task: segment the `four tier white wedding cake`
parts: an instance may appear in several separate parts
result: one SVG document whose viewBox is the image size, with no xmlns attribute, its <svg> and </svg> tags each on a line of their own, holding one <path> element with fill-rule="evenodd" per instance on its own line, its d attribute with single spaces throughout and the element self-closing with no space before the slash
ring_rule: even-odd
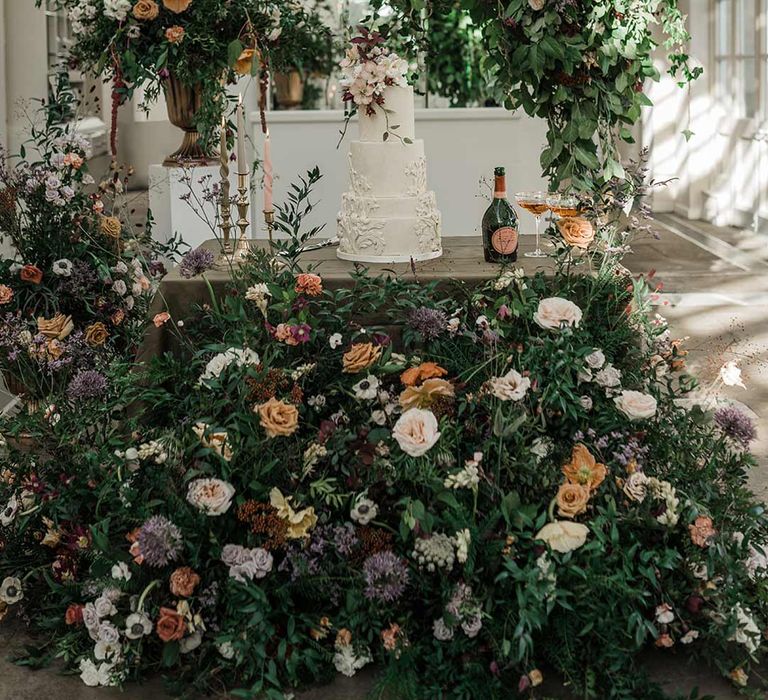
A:
<svg viewBox="0 0 768 700">
<path fill-rule="evenodd" d="M 423 141 L 415 138 L 413 90 L 411 86 L 392 84 L 384 88 L 375 104 L 359 111 L 359 139 L 351 143 L 349 155 L 350 190 L 342 195 L 341 210 L 338 217 L 339 258 L 358 262 L 389 263 L 427 260 L 441 256 L 441 215 L 437 208 L 434 192 L 427 189 L 426 166 Z"/>
</svg>

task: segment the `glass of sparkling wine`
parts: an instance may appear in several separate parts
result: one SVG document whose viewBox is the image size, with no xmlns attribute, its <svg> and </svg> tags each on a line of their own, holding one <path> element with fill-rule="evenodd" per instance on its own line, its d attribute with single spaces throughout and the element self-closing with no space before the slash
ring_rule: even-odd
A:
<svg viewBox="0 0 768 700">
<path fill-rule="evenodd" d="M 577 197 L 569 195 L 555 193 L 548 196 L 546 200 L 548 207 L 554 215 L 560 218 L 569 217 L 574 217 L 579 215 L 580 211 L 578 207 L 578 201 Z"/>
<path fill-rule="evenodd" d="M 540 220 L 542 215 L 548 210 L 547 197 L 546 192 L 536 191 L 520 192 L 515 195 L 516 201 L 520 206 L 529 212 L 535 217 L 536 227 L 536 250 L 523 253 L 525 257 L 539 258 L 548 257 L 547 253 L 541 250 L 540 245 Z"/>
</svg>

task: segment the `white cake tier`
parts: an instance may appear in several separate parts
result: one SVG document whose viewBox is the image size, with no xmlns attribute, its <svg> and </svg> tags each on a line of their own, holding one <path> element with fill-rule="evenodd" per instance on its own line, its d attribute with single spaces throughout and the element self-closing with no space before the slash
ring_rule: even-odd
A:
<svg viewBox="0 0 768 700">
<path fill-rule="evenodd" d="M 382 143 L 384 134 L 388 131 L 392 132 L 390 139 L 394 138 L 394 134 L 413 140 L 415 136 L 414 100 L 412 87 L 389 86 L 383 91 L 384 105 L 372 105 L 375 111 L 373 115 L 368 115 L 365 107 L 358 107 L 359 137 L 360 141 Z"/>
<path fill-rule="evenodd" d="M 360 195 L 353 192 L 343 194 L 342 208 L 338 218 L 339 249 L 337 254 L 339 258 L 358 262 L 391 263 L 428 260 L 442 255 L 440 232 L 441 216 L 436 206 L 435 193 L 430 191 L 415 197 L 379 197 Z"/>
<path fill-rule="evenodd" d="M 412 144 L 392 143 L 376 143 L 353 141 L 350 145 L 349 163 L 351 187 L 356 194 L 371 196 L 388 197 L 417 196 L 426 192 L 426 165 L 423 140 L 415 140 Z"/>
</svg>

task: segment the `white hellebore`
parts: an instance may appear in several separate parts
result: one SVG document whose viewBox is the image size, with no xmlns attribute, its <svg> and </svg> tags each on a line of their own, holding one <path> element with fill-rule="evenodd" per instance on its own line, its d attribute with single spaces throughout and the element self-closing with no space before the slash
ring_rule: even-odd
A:
<svg viewBox="0 0 768 700">
<path fill-rule="evenodd" d="M 589 530 L 585 525 L 578 523 L 566 521 L 556 521 L 547 524 L 537 533 L 535 539 L 542 540 L 551 547 L 552 550 L 562 553 L 566 553 L 574 550 L 580 547 L 585 543 Z"/>
<path fill-rule="evenodd" d="M 436 417 L 431 411 L 417 408 L 411 408 L 403 413 L 394 426 L 392 434 L 402 450 L 412 457 L 419 457 L 425 454 L 435 445 L 441 434 L 438 430 L 438 423 Z"/>
<path fill-rule="evenodd" d="M 378 507 L 374 501 L 366 497 L 359 497 L 356 500 L 350 514 L 351 519 L 361 525 L 365 526 L 377 516 L 378 512 Z"/>
<path fill-rule="evenodd" d="M 614 398 L 614 401 L 619 410 L 623 413 L 631 420 L 641 420 L 653 417 L 657 409 L 657 401 L 653 396 L 641 392 L 630 390 L 623 390 L 620 395 Z"/>
<path fill-rule="evenodd" d="M 494 377 L 489 380 L 489 385 L 491 393 L 497 398 L 503 401 L 516 401 L 520 400 L 524 397 L 531 385 L 531 381 L 528 377 L 524 377 L 514 369 L 510 369 L 503 377 Z"/>
<path fill-rule="evenodd" d="M 721 368 L 719 374 L 722 381 L 726 386 L 739 386 L 745 389 L 747 389 L 742 379 L 741 370 L 738 366 L 735 361 L 727 361 Z"/>
<path fill-rule="evenodd" d="M 228 482 L 215 478 L 200 478 L 190 482 L 187 495 L 187 501 L 210 516 L 218 516 L 227 512 L 230 508 L 235 491 L 234 487 Z"/>
<path fill-rule="evenodd" d="M 335 333 L 330 336 L 329 340 L 329 344 L 332 349 L 336 349 L 342 344 L 343 340 L 341 333 Z"/>
<path fill-rule="evenodd" d="M 128 565 L 126 562 L 119 562 L 113 566 L 111 570 L 111 575 L 113 579 L 120 580 L 128 581 L 132 578 L 132 574 Z"/>
<path fill-rule="evenodd" d="M 578 327 L 582 318 L 582 311 L 577 305 L 566 299 L 558 297 L 543 298 L 539 303 L 538 308 L 534 314 L 533 319 L 540 327 L 546 330 L 559 330 L 562 326 L 573 327 Z"/>
</svg>

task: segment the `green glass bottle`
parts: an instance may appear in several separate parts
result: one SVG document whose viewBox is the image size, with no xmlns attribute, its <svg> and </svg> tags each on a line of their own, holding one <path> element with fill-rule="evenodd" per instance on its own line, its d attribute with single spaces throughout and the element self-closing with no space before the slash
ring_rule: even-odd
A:
<svg viewBox="0 0 768 700">
<path fill-rule="evenodd" d="M 484 215 L 482 221 L 482 232 L 485 262 L 500 263 L 516 262 L 519 242 L 518 229 L 518 216 L 506 197 L 506 186 L 505 169 L 497 166 L 494 171 L 495 179 L 494 198 Z"/>
</svg>

